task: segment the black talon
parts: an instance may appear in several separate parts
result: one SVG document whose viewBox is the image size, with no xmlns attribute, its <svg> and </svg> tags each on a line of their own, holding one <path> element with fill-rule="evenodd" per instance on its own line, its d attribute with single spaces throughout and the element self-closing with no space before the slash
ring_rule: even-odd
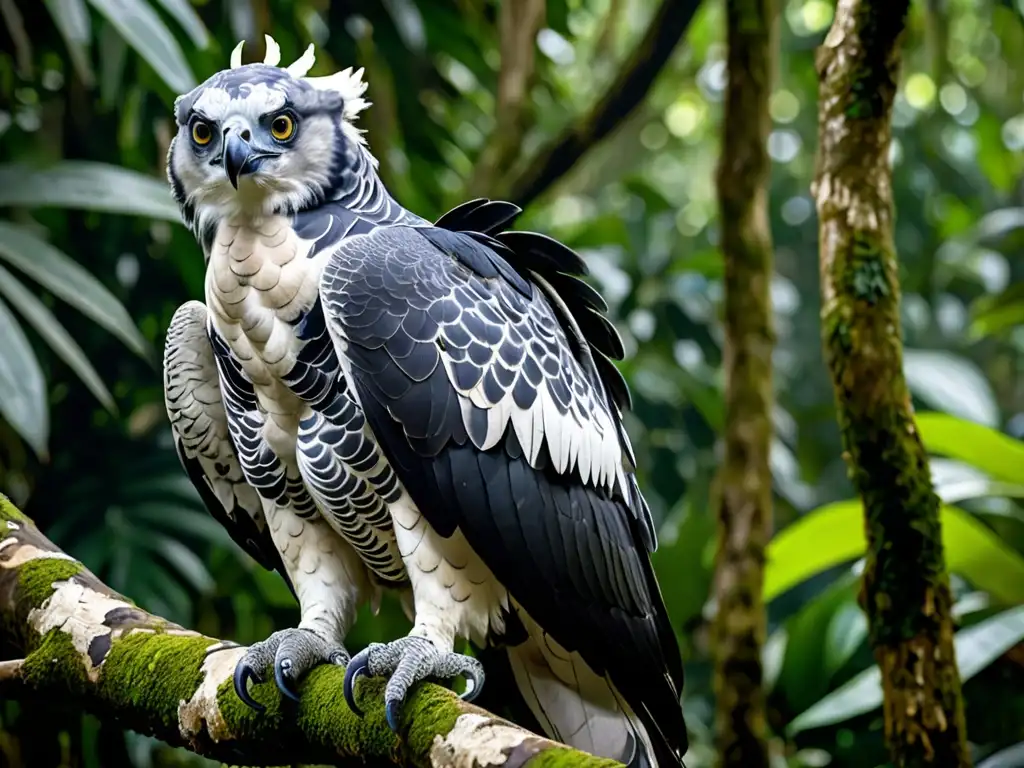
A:
<svg viewBox="0 0 1024 768">
<path fill-rule="evenodd" d="M 353 713 L 360 717 L 364 714 L 356 703 L 354 693 L 355 682 L 359 677 L 367 675 L 368 659 L 360 653 L 350 661 L 345 674 L 343 692 L 346 702 Z"/>
<path fill-rule="evenodd" d="M 274 665 L 275 669 L 275 681 L 278 688 L 284 695 L 296 702 L 300 701 L 298 694 L 292 689 L 284 675 L 289 672 L 292 666 L 291 659 L 284 659 Z"/>
<path fill-rule="evenodd" d="M 394 699 L 386 702 L 386 720 L 390 729 L 397 735 L 399 730 L 402 700 Z"/>
<path fill-rule="evenodd" d="M 237 695 L 241 701 L 259 713 L 261 713 L 265 710 L 264 706 L 252 698 L 248 691 L 248 682 L 251 680 L 258 683 L 262 682 L 260 677 L 246 662 L 240 662 L 236 667 L 234 673 L 234 687 Z"/>
<path fill-rule="evenodd" d="M 460 694 L 460 698 L 467 702 L 472 702 L 478 695 L 482 688 L 482 681 L 477 678 L 477 676 L 467 671 L 465 677 L 467 684 L 472 683 L 472 688 L 471 689 L 467 687 L 467 690 Z"/>
</svg>

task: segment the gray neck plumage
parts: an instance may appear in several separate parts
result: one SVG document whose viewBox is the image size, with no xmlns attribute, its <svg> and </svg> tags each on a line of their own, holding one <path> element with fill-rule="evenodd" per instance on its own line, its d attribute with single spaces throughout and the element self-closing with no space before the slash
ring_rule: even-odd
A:
<svg viewBox="0 0 1024 768">
<path fill-rule="evenodd" d="M 338 175 L 338 181 L 329 192 L 327 206 L 343 208 L 360 218 L 376 226 L 398 225 L 417 226 L 429 225 L 429 222 L 404 208 L 390 195 L 377 172 L 374 158 L 365 146 L 348 143 L 344 168 Z"/>
</svg>

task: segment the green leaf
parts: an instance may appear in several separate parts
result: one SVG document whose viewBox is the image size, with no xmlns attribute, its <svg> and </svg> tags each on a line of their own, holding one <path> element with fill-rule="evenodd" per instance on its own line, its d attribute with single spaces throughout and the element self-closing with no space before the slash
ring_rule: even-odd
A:
<svg viewBox="0 0 1024 768">
<path fill-rule="evenodd" d="M 29 343 L 16 319 L 4 303 L 0 301 L 0 414 L 10 425 L 32 448 L 41 459 L 46 457 L 49 432 L 49 417 L 44 377 L 38 361 Z"/>
<path fill-rule="evenodd" d="M 156 0 L 160 5 L 179 23 L 189 36 L 198 49 L 206 49 L 210 40 L 209 34 L 201 19 L 188 0 Z"/>
<path fill-rule="evenodd" d="M 1010 483 L 1024 483 L 1024 443 L 988 427 L 941 413 L 928 412 L 916 415 L 915 422 L 925 446 L 930 452 L 961 460 L 985 472 L 994 479 Z"/>
<path fill-rule="evenodd" d="M 133 505 L 128 508 L 128 513 L 133 521 L 144 522 L 146 527 L 161 528 L 168 531 L 173 531 L 175 536 L 199 538 L 223 546 L 232 547 L 233 543 L 226 529 L 205 511 L 201 512 L 178 504 L 170 504 L 161 501 Z"/>
<path fill-rule="evenodd" d="M 152 217 L 181 224 L 180 212 L 165 181 L 127 169 L 103 163 L 83 161 L 64 161 L 42 169 L 18 163 L 0 165 L 0 207 L 59 207 Z"/>
<path fill-rule="evenodd" d="M 860 500 L 849 500 L 826 505 L 808 514 L 773 538 L 768 547 L 763 600 L 770 601 L 788 589 L 827 569 L 863 556 L 866 548 L 862 507 Z M 997 599 L 1009 603 L 1024 602 L 1024 558 L 1008 547 L 990 530 L 967 512 L 952 506 L 941 506 L 942 533 L 948 569 L 965 577 L 979 589 L 987 591 Z"/>
<path fill-rule="evenodd" d="M 999 295 L 985 294 L 974 301 L 970 310 L 972 318 L 970 328 L 970 336 L 975 339 L 1008 331 L 1019 326 L 1024 319 L 1024 281 L 1010 285 Z"/>
<path fill-rule="evenodd" d="M 87 87 L 93 87 L 95 80 L 90 61 L 89 50 L 92 34 L 90 16 L 84 0 L 43 0 L 68 49 L 72 63 L 79 77 Z"/>
<path fill-rule="evenodd" d="M 35 329 L 53 350 L 72 370 L 108 411 L 116 414 L 117 409 L 112 396 L 85 353 L 46 306 L 7 270 L 0 266 L 0 291 L 14 307 Z"/>
<path fill-rule="evenodd" d="M 112 293 L 87 271 L 62 252 L 28 230 L 0 221 L 0 259 L 4 259 L 58 297 L 87 316 L 123 342 L 130 349 L 144 359 L 150 359 L 152 354 L 150 347 L 123 306 Z"/>
<path fill-rule="evenodd" d="M 658 534 L 659 546 L 650 558 L 662 588 L 666 607 L 674 626 L 681 627 L 699 614 L 706 600 L 712 579 L 712 570 L 706 561 L 705 553 L 714 540 L 716 525 L 715 517 L 707 511 L 707 483 L 701 475 L 691 483 L 686 495 L 668 515 Z"/>
<path fill-rule="evenodd" d="M 214 580 L 202 560 L 198 555 L 182 542 L 168 536 L 154 533 L 140 528 L 133 538 L 138 545 L 143 546 L 158 554 L 166 560 L 175 571 L 198 591 L 204 593 L 212 591 L 214 587 Z"/>
<path fill-rule="evenodd" d="M 1024 606 L 1018 606 L 956 633 L 954 640 L 961 681 L 965 682 L 988 666 L 996 659 L 1024 638 Z M 812 728 L 834 724 L 871 711 L 881 706 L 883 697 L 879 667 L 874 665 L 825 697 L 795 718 L 786 729 L 790 735 Z"/>
<path fill-rule="evenodd" d="M 904 369 L 908 385 L 913 393 L 933 407 L 978 423 L 993 426 L 999 422 L 999 409 L 990 386 L 981 371 L 969 360 L 942 351 L 904 349 Z"/>
<path fill-rule="evenodd" d="M 187 92 L 196 85 L 196 80 L 175 38 L 154 10 L 143 0 L 90 0 L 91 4 L 113 25 L 124 38 L 147 62 L 168 86 L 177 93 Z"/>
</svg>

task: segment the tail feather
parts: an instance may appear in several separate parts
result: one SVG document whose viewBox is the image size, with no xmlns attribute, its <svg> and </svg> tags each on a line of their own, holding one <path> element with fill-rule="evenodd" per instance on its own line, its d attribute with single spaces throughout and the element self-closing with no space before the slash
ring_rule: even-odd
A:
<svg viewBox="0 0 1024 768">
<path fill-rule="evenodd" d="M 678 760 L 666 763 L 660 760 L 645 725 L 629 706 L 610 680 L 593 672 L 578 653 L 565 651 L 520 609 L 518 613 L 528 632 L 526 642 L 505 648 L 519 693 L 543 730 L 550 738 L 599 756 L 618 760 L 633 768 L 656 768 L 660 765 L 679 765 Z"/>
</svg>

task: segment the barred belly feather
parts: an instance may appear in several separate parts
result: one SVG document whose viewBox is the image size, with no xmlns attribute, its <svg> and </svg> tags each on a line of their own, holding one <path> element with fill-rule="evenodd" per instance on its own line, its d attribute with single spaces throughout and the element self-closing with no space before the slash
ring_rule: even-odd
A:
<svg viewBox="0 0 1024 768">
<path fill-rule="evenodd" d="M 219 363 L 225 383 L 225 401 L 242 468 L 262 496 L 275 501 L 281 494 L 306 501 L 297 505 L 304 515 L 322 515 L 333 529 L 353 546 L 367 567 L 385 582 L 400 583 L 406 578 L 385 504 L 397 495 L 397 480 L 365 428 L 364 421 L 337 374 L 338 364 L 318 314 L 317 289 L 323 258 L 313 256 L 315 242 L 300 237 L 289 218 L 278 216 L 256 221 L 225 219 L 218 227 L 209 252 L 206 292 Z M 251 386 L 256 402 L 245 404 L 242 382 Z"/>
</svg>

